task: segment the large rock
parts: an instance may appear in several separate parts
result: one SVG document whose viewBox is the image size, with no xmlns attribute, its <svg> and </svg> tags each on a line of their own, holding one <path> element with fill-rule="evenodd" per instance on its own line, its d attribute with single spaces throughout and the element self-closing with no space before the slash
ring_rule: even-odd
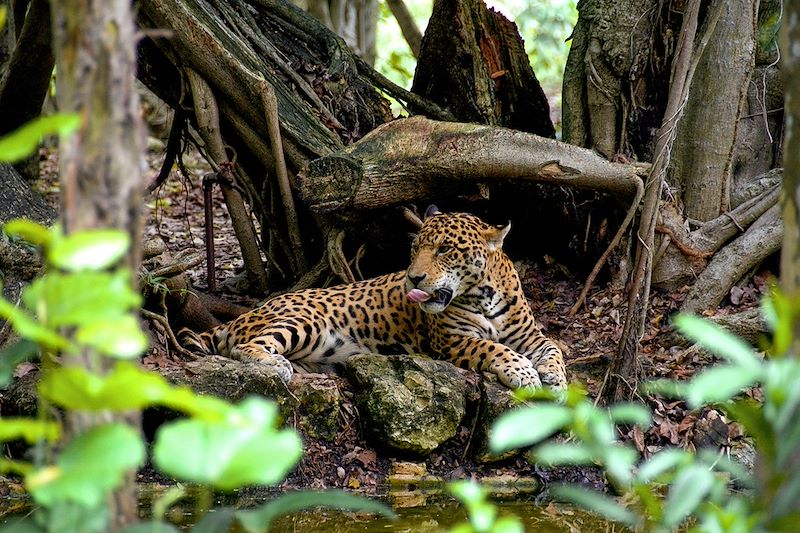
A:
<svg viewBox="0 0 800 533">
<path fill-rule="evenodd" d="M 310 437 L 333 442 L 337 435 L 337 423 L 343 400 L 335 377 L 321 374 L 295 374 L 288 386 L 282 381 L 273 367 L 256 362 L 240 361 L 212 355 L 161 371 L 171 382 L 189 386 L 198 393 L 213 395 L 237 403 L 250 395 L 260 395 L 272 399 L 277 403 L 284 418 L 290 419 Z"/>
<path fill-rule="evenodd" d="M 466 385 L 461 373 L 451 364 L 419 357 L 401 356 L 358 355 L 350 358 L 346 366 L 352 382 L 357 389 L 356 402 L 365 425 L 365 432 L 380 444 L 401 451 L 427 454 L 455 435 L 466 411 Z"/>
</svg>

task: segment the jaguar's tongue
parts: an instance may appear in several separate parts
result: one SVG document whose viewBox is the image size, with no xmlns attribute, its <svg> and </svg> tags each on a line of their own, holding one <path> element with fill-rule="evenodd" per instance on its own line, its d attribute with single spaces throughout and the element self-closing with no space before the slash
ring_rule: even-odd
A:
<svg viewBox="0 0 800 533">
<path fill-rule="evenodd" d="M 419 303 L 424 302 L 430 299 L 431 295 L 420 289 L 415 288 L 406 293 L 406 298 L 410 301 L 415 303 Z"/>
</svg>

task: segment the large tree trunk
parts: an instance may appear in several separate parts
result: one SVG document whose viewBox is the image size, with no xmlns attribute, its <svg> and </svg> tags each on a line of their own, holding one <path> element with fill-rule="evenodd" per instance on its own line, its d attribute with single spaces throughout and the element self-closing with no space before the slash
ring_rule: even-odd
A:
<svg viewBox="0 0 800 533">
<path fill-rule="evenodd" d="M 784 77 L 786 85 L 785 107 L 787 131 L 784 152 L 784 191 L 782 203 L 782 215 L 784 223 L 784 235 L 781 262 L 781 282 L 783 290 L 790 301 L 795 303 L 795 314 L 793 324 L 793 337 L 792 352 L 795 357 L 800 357 L 800 314 L 796 306 L 800 299 L 800 44 L 800 7 L 797 2 L 787 4 L 784 15 L 781 42 Z"/>
<path fill-rule="evenodd" d="M 54 46 L 58 71 L 58 97 L 61 111 L 79 113 L 83 120 L 78 130 L 60 145 L 63 225 L 67 233 L 90 228 L 117 228 L 130 233 L 133 246 L 125 262 L 135 272 L 140 262 L 140 244 L 142 231 L 139 214 L 142 188 L 144 134 L 134 82 L 136 68 L 135 53 L 135 30 L 129 0 L 97 0 L 93 2 L 66 0 L 53 3 Z M 130 472 L 125 484 L 113 494 L 109 503 L 110 529 L 116 531 L 138 519 L 134 472 Z M 110 420 L 119 420 L 138 427 L 140 414 L 119 415 L 74 412 L 67 417 L 67 431 L 73 435 Z M 65 364 L 80 365 L 94 372 L 103 372 L 111 362 L 91 353 L 85 352 L 65 360 Z"/>
<path fill-rule="evenodd" d="M 715 0 L 724 4 L 723 11 L 702 57 L 698 58 L 696 72 L 683 117 L 679 124 L 673 155 L 673 163 L 670 173 L 670 184 L 682 190 L 686 217 L 703 222 L 715 218 L 730 208 L 730 186 L 737 127 L 753 68 L 758 0 Z M 713 14 L 715 5 L 709 7 L 709 13 Z"/>
</svg>

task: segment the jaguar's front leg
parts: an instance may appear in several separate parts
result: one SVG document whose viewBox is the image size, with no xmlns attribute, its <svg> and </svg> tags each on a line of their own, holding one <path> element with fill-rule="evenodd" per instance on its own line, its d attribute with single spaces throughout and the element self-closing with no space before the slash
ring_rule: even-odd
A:
<svg viewBox="0 0 800 533">
<path fill-rule="evenodd" d="M 288 384 L 294 372 L 294 369 L 290 361 L 279 352 L 283 351 L 283 347 L 272 335 L 257 337 L 246 343 L 233 346 L 230 352 L 230 357 L 234 359 L 245 361 L 250 360 L 272 367 L 283 382 Z"/>
<path fill-rule="evenodd" d="M 502 384 L 513 389 L 527 387 L 541 387 L 542 383 L 538 372 L 529 359 L 505 346 L 492 340 L 463 336 L 453 340 L 452 336 L 446 347 L 433 347 L 440 353 L 445 356 L 457 366 L 474 370 L 488 371 L 496 375 Z"/>
</svg>

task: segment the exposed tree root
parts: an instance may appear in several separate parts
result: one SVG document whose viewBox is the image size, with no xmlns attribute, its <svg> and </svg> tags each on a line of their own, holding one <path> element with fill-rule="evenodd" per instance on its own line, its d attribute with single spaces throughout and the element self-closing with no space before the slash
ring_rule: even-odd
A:
<svg viewBox="0 0 800 533">
<path fill-rule="evenodd" d="M 681 310 L 685 312 L 699 313 L 717 307 L 728 293 L 731 287 L 751 269 L 780 248 L 783 236 L 783 225 L 781 219 L 779 206 L 773 206 L 755 223 L 751 225 L 745 233 L 716 254 L 694 283 L 683 304 Z"/>
</svg>

